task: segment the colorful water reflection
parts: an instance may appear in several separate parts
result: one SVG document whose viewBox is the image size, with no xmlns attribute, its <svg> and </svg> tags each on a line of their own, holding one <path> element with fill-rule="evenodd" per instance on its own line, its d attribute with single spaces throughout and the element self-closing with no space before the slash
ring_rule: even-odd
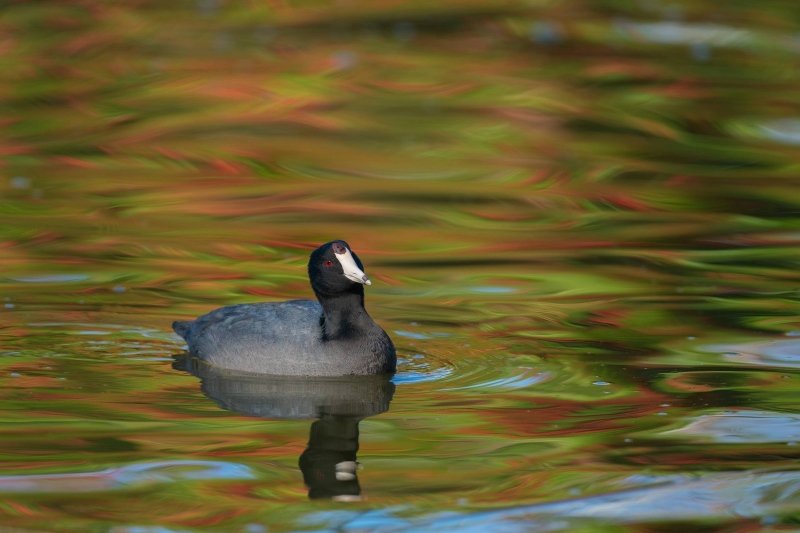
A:
<svg viewBox="0 0 800 533">
<path fill-rule="evenodd" d="M 5 7 L 1 33 L 0 246 L 0 399 L 0 531 L 91 531 L 117 533 L 312 531 L 622 531 L 791 529 L 799 513 L 798 274 L 799 23 L 793 6 L 776 0 L 758 4 L 687 2 L 379 2 L 233 3 L 231 2 L 13 2 Z M 392 382 L 310 385 L 210 374 L 188 362 L 169 324 L 229 303 L 311 297 L 304 269 L 309 251 L 332 238 L 344 238 L 358 251 L 374 284 L 367 291 L 368 310 L 394 338 L 402 363 Z"/>
</svg>

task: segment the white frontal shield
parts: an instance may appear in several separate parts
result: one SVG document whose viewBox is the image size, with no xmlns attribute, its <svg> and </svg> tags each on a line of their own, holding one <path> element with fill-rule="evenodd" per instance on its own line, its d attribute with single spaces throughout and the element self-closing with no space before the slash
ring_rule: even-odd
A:
<svg viewBox="0 0 800 533">
<path fill-rule="evenodd" d="M 349 249 L 343 246 L 338 247 L 334 247 L 335 256 L 338 259 L 342 266 L 345 277 L 357 283 L 368 285 L 372 285 L 369 278 L 357 265 Z"/>
</svg>

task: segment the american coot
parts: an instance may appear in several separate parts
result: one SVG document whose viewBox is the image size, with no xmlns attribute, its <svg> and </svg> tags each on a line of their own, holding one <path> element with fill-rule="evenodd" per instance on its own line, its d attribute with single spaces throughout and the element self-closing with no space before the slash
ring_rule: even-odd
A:
<svg viewBox="0 0 800 533">
<path fill-rule="evenodd" d="M 318 301 L 294 300 L 278 303 L 265 303 L 234 305 L 215 310 L 192 321 L 173 322 L 173 329 L 188 342 L 189 352 L 210 364 L 227 369 L 276 375 L 303 376 L 332 376 L 377 374 L 394 372 L 396 367 L 396 352 L 389 336 L 370 317 L 364 307 L 364 285 L 371 284 L 358 257 L 345 241 L 337 240 L 322 245 L 311 254 L 308 266 L 310 282 Z"/>
</svg>

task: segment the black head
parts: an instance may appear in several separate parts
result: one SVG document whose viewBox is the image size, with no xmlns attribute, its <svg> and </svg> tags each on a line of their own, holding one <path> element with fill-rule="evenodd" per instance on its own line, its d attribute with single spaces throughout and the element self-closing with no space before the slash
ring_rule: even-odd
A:
<svg viewBox="0 0 800 533">
<path fill-rule="evenodd" d="M 311 253 L 308 265 L 308 272 L 312 287 L 317 296 L 334 296 L 342 294 L 363 294 L 363 285 L 372 283 L 363 271 L 363 266 L 357 255 L 353 252 L 345 241 L 337 240 L 326 243 Z"/>
</svg>

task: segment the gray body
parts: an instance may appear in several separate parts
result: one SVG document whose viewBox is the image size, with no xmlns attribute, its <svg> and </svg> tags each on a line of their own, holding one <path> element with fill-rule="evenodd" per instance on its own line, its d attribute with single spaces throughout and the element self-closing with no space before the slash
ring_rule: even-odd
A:
<svg viewBox="0 0 800 533">
<path fill-rule="evenodd" d="M 244 304 L 225 307 L 215 310 L 192 321 L 173 323 L 173 329 L 185 339 L 192 354 L 213 365 L 232 370 L 284 376 L 334 376 L 376 374 L 393 372 L 396 364 L 395 350 L 389 337 L 369 316 L 362 306 L 346 317 L 346 324 L 337 324 L 334 331 L 325 320 L 322 307 L 319 302 L 308 300 L 292 300 L 287 302 Z M 331 331 L 340 332 L 331 336 Z"/>
</svg>

